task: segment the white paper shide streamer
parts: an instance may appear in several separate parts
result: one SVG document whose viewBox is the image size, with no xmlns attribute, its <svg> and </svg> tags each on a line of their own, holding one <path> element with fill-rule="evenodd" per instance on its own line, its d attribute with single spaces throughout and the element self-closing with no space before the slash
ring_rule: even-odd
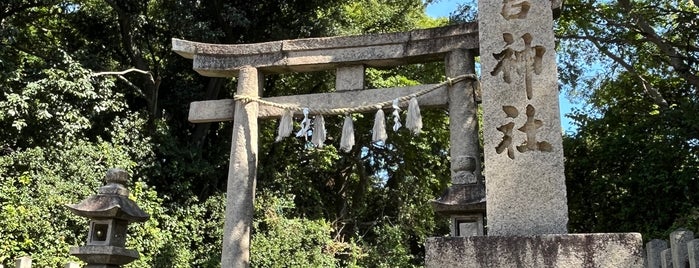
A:
<svg viewBox="0 0 699 268">
<path fill-rule="evenodd" d="M 317 115 L 314 121 L 314 125 L 312 135 L 312 142 L 316 147 L 317 148 L 323 148 L 326 137 L 327 131 L 326 133 L 324 118 L 322 115 Z"/>
<path fill-rule="evenodd" d="M 354 131 L 352 117 L 351 115 L 347 114 L 345 118 L 343 126 L 341 139 L 340 144 L 340 149 L 345 152 L 349 152 L 351 150 L 355 143 Z"/>
<path fill-rule="evenodd" d="M 296 137 L 303 137 L 307 142 L 311 134 L 311 142 L 317 148 L 323 148 L 327 135 L 323 114 L 344 114 L 345 118 L 343 126 L 339 149 L 345 152 L 350 152 L 355 144 L 355 138 L 352 114 L 376 111 L 372 133 L 372 142 L 381 147 L 388 137 L 386 131 L 386 116 L 382 108 L 392 106 L 393 132 L 398 132 L 401 127 L 405 127 L 414 135 L 420 134 L 423 124 L 419 104 L 417 98 L 447 85 L 450 86 L 465 79 L 470 79 L 478 83 L 477 76 L 473 74 L 465 74 L 453 78 L 449 77 L 443 82 L 421 90 L 408 95 L 402 96 L 391 101 L 387 100 L 371 104 L 364 104 L 352 107 L 326 108 L 305 107 L 295 103 L 279 103 L 255 96 L 239 95 L 234 96 L 234 101 L 255 102 L 283 110 L 279 123 L 276 140 L 277 142 L 291 135 L 294 127 L 294 113 L 302 110 L 303 118 L 300 123 L 300 130 L 296 133 Z M 407 113 L 404 123 L 400 118 L 402 110 L 400 104 L 404 105 L 408 102 Z M 315 116 L 312 121 L 309 115 L 312 108 Z"/>
<path fill-rule="evenodd" d="M 399 130 L 402 125 L 400 121 L 400 112 L 401 110 L 398 105 L 399 103 L 399 99 L 395 99 L 392 104 L 393 111 L 392 114 L 394 122 L 393 131 L 396 132 Z"/>
<path fill-rule="evenodd" d="M 304 118 L 301 123 L 301 129 L 297 132 L 296 137 L 304 137 L 307 141 L 308 132 L 310 129 L 311 124 L 310 120 L 308 116 L 310 112 L 309 108 L 304 108 L 303 111 Z"/>
<path fill-rule="evenodd" d="M 381 107 L 378 107 L 378 110 L 375 116 L 375 119 L 373 129 L 372 141 L 375 142 L 382 141 L 380 142 L 385 142 L 387 138 L 387 134 L 385 128 L 385 115 Z"/>
<path fill-rule="evenodd" d="M 407 115 L 406 122 L 406 127 L 415 135 L 419 134 L 423 125 L 419 107 L 418 102 L 416 97 L 412 97 L 409 102 Z"/>
<path fill-rule="evenodd" d="M 280 121 L 278 131 L 278 135 L 276 138 L 276 142 L 280 141 L 284 138 L 289 137 L 293 129 L 293 121 L 292 123 L 293 116 L 293 111 L 289 110 L 285 110 Z"/>
</svg>

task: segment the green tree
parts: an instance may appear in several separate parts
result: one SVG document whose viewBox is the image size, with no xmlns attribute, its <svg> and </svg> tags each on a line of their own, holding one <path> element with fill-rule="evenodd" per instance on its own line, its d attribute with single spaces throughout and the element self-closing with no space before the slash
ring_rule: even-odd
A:
<svg viewBox="0 0 699 268">
<path fill-rule="evenodd" d="M 641 231 L 646 239 L 664 236 L 675 227 L 696 228 L 699 215 L 697 211 L 697 182 L 699 171 L 699 93 L 699 77 L 695 71 L 699 68 L 698 29 L 696 20 L 699 10 L 691 1 L 567 1 L 557 28 L 561 41 L 561 75 L 569 93 L 582 99 L 589 106 L 570 115 L 578 126 L 577 133 L 569 133 L 565 140 L 566 164 L 571 230 L 579 232 Z"/>
<path fill-rule="evenodd" d="M 60 205 L 79 201 L 95 191 L 107 167 L 126 167 L 135 179 L 131 196 L 153 217 L 144 224 L 132 226 L 129 245 L 143 254 L 133 267 L 216 267 L 220 258 L 220 241 L 231 129 L 228 123 L 191 125 L 187 120 L 187 108 L 190 101 L 231 97 L 236 80 L 203 77 L 191 71 L 191 62 L 170 52 L 170 37 L 215 43 L 246 43 L 308 37 L 397 31 L 439 25 L 425 16 L 422 1 L 363 1 L 354 4 L 341 1 L 107 1 L 92 0 L 58 1 L 11 0 L 0 9 L 0 108 L 1 141 L 0 166 L 2 170 L 0 226 L 10 226 L 0 231 L 0 263 L 7 264 L 24 253 L 34 256 L 36 265 L 55 266 L 68 259 L 67 246 L 83 244 L 84 221 L 71 215 Z M 350 153 L 340 153 L 330 145 L 323 150 L 309 149 L 303 141 L 292 139 L 273 144 L 274 122 L 263 123 L 260 153 L 267 155 L 261 162 L 256 215 L 253 258 L 268 257 L 255 263 L 263 267 L 278 263 L 349 266 L 358 265 L 408 266 L 420 264 L 424 237 L 444 231 L 443 221 L 436 223 L 426 200 L 436 197 L 448 180 L 446 118 L 444 110 L 425 112 L 427 124 L 424 135 L 413 139 L 407 132 L 390 136 L 391 141 L 383 146 L 370 146 L 370 115 L 357 115 L 358 146 Z M 443 80 L 441 64 L 428 64 L 369 71 L 371 87 L 386 87 Z M 291 76 L 270 76 L 266 81 L 267 96 L 331 91 L 332 74 L 311 73 Z M 338 142 L 341 118 L 327 118 L 330 135 Z M 289 241 L 278 239 L 290 230 L 310 239 Z M 53 215 L 54 220 L 22 224 L 43 213 Z M 306 248 L 307 257 L 296 254 L 291 248 Z"/>
</svg>

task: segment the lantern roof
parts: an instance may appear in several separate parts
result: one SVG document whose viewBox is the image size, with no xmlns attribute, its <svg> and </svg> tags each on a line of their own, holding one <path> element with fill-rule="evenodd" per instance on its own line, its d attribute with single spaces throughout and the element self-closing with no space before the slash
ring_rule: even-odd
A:
<svg viewBox="0 0 699 268">
<path fill-rule="evenodd" d="M 129 176 L 127 172 L 121 169 L 109 169 L 105 177 L 105 185 L 100 188 L 98 193 L 89 197 L 77 204 L 73 205 L 66 205 L 72 212 L 79 216 L 86 217 L 92 219 L 117 219 L 126 220 L 130 222 L 134 221 L 141 222 L 146 221 L 150 216 L 145 212 L 132 200 L 128 198 L 129 192 L 124 185 L 129 181 Z"/>
<path fill-rule="evenodd" d="M 475 184 L 455 184 L 446 189 L 442 196 L 435 200 L 432 200 L 431 202 L 436 212 L 448 215 L 456 215 L 466 213 L 485 213 L 486 207 L 486 203 L 485 188 L 483 184 L 479 183 Z"/>
</svg>

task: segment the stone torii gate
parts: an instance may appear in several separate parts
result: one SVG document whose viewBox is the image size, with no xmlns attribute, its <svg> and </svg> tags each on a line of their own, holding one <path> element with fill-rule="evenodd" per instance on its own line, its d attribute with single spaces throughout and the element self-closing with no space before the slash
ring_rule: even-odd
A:
<svg viewBox="0 0 699 268">
<path fill-rule="evenodd" d="M 255 98 L 262 94 L 263 74 L 268 73 L 305 72 L 336 69 L 336 92 L 329 93 L 260 98 L 266 102 L 292 104 L 319 109 L 332 109 L 360 106 L 410 95 L 439 85 L 434 84 L 382 89 L 364 89 L 364 67 L 386 67 L 444 60 L 446 64 L 446 75 L 451 78 L 471 73 L 475 78 L 474 58 L 478 49 L 477 24 L 472 23 L 406 32 L 357 36 L 299 39 L 253 44 L 229 45 L 205 44 L 176 39 L 172 40 L 173 50 L 184 57 L 193 59 L 194 70 L 203 75 L 214 77 L 238 77 L 237 94 Z M 239 101 L 225 99 L 190 103 L 189 120 L 194 123 L 226 121 L 233 120 L 233 135 L 227 189 L 226 215 L 224 227 L 222 267 L 243 267 L 249 264 L 249 236 L 252 223 L 253 203 L 258 154 L 258 138 L 257 119 L 281 117 L 285 110 L 264 103 Z M 420 107 L 449 107 L 451 140 L 450 154 L 452 159 L 473 159 L 472 167 L 480 167 L 476 111 L 473 80 L 461 80 L 449 86 L 440 87 L 418 98 Z M 472 176 L 463 176 L 467 163 L 462 161 L 451 165 L 452 178 L 456 184 L 475 183 L 481 168 L 471 170 Z"/>
<path fill-rule="evenodd" d="M 225 121 L 233 120 L 233 135 L 228 180 L 222 256 L 222 267 L 248 267 L 249 250 L 258 155 L 258 119 L 282 117 L 284 110 L 266 103 L 281 103 L 326 110 L 359 106 L 393 100 L 439 86 L 429 85 L 383 89 L 364 89 L 364 67 L 385 67 L 444 60 L 447 78 L 475 75 L 475 56 L 481 55 L 482 102 L 484 125 L 485 186 L 482 180 L 474 88 L 478 83 L 471 80 L 456 80 L 418 98 L 420 107 L 448 107 L 450 123 L 451 186 L 447 193 L 448 198 L 438 200 L 436 207 L 454 214 L 475 203 L 487 201 L 488 236 L 484 236 L 482 215 L 477 224 L 463 226 L 465 230 L 481 228 L 467 237 L 431 238 L 426 241 L 426 266 L 433 267 L 626 267 L 642 265 L 640 234 L 567 234 L 567 209 L 553 32 L 553 16 L 560 8 L 561 0 L 480 0 L 479 5 L 479 22 L 406 32 L 358 36 L 301 39 L 251 44 L 225 45 L 201 43 L 172 39 L 173 51 L 193 61 L 193 69 L 202 75 L 214 77 L 238 77 L 237 94 L 245 99 L 192 102 L 188 119 L 194 123 Z M 305 72 L 336 69 L 336 92 L 330 93 L 274 97 L 263 97 L 262 84 L 264 73 Z M 456 229 L 463 228 L 452 222 L 452 236 L 461 235 Z"/>
</svg>

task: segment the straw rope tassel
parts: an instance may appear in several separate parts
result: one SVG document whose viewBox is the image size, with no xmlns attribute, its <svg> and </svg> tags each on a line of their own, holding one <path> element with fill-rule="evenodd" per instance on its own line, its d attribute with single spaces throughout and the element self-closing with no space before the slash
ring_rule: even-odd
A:
<svg viewBox="0 0 699 268">
<path fill-rule="evenodd" d="M 341 139 L 340 144 L 340 149 L 344 151 L 345 152 L 349 152 L 355 144 L 354 129 L 353 125 L 352 116 L 348 114 L 345 117 L 345 118 L 343 126 Z"/>
<path fill-rule="evenodd" d="M 387 134 L 385 128 L 385 115 L 382 109 L 379 107 L 377 112 L 375 116 L 375 119 L 373 129 L 372 142 L 376 142 L 380 141 L 385 142 L 387 138 Z"/>
<path fill-rule="evenodd" d="M 276 142 L 280 141 L 284 138 L 289 137 L 293 129 L 293 124 L 292 120 L 293 116 L 293 111 L 289 110 L 285 110 L 280 120 L 278 131 L 278 135 L 276 138 Z"/>
<path fill-rule="evenodd" d="M 326 132 L 324 119 L 323 115 L 317 115 L 314 121 L 314 126 L 312 134 L 312 143 L 318 148 L 323 148 L 325 140 L 326 140 Z"/>
<path fill-rule="evenodd" d="M 418 135 L 421 131 L 423 125 L 419 107 L 418 102 L 416 97 L 412 97 L 409 102 L 407 115 L 406 122 L 406 126 L 414 135 Z"/>
</svg>

